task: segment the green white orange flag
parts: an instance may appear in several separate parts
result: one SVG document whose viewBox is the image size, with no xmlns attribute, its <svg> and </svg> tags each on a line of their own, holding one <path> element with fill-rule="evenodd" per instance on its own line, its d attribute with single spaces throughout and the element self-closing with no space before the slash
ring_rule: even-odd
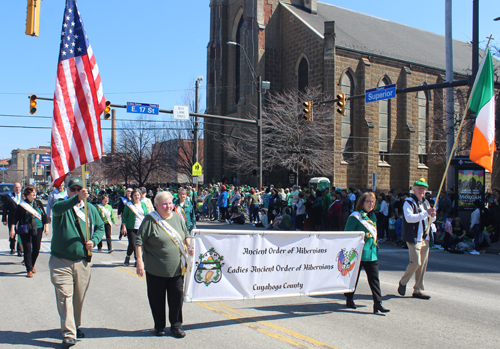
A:
<svg viewBox="0 0 500 349">
<path fill-rule="evenodd" d="M 487 169 L 492 172 L 493 159 L 495 149 L 495 113 L 494 90 L 494 77 L 492 57 L 489 49 L 488 49 L 479 68 L 473 87 L 470 99 L 469 109 L 476 113 L 476 120 L 470 152 L 470 160 Z"/>
</svg>

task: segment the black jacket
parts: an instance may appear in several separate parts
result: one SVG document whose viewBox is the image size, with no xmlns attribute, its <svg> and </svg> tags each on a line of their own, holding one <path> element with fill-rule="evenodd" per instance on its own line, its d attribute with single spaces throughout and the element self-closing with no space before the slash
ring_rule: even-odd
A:
<svg viewBox="0 0 500 349">
<path fill-rule="evenodd" d="M 11 226 L 12 225 L 16 224 L 14 222 L 15 215 L 17 208 L 18 205 L 10 195 L 5 195 L 4 198 L 4 205 L 2 217 L 2 222 L 7 222 L 8 224 L 9 230 Z M 15 195 L 14 191 L 11 195 Z"/>
<path fill-rule="evenodd" d="M 33 220 L 31 224 L 36 229 L 36 225 L 35 221 L 29 212 L 24 209 L 21 205 L 17 205 L 17 208 L 15 213 L 13 225 L 17 225 L 17 223 L 23 224 L 30 223 L 29 220 L 31 217 Z M 33 203 L 33 206 L 36 211 L 38 207 L 42 213 L 42 218 L 41 220 L 43 224 L 47 224 L 47 216 L 45 210 L 41 201 L 36 199 L 35 199 Z"/>
</svg>

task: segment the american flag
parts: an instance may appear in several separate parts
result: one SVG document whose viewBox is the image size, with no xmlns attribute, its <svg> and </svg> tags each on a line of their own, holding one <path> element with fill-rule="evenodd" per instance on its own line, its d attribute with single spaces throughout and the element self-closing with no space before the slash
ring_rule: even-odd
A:
<svg viewBox="0 0 500 349">
<path fill-rule="evenodd" d="M 84 164 L 92 162 L 102 157 L 102 138 L 100 122 L 100 117 L 105 107 L 105 102 L 98 67 L 86 34 L 80 14 L 77 8 L 76 0 L 66 0 L 63 22 L 55 91 L 51 141 L 52 149 L 51 172 L 54 186 L 58 187 L 70 171 Z"/>
</svg>

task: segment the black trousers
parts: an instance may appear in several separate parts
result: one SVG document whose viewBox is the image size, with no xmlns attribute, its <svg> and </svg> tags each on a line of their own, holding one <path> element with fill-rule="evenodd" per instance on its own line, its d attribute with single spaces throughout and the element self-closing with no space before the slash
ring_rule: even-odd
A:
<svg viewBox="0 0 500 349">
<path fill-rule="evenodd" d="M 375 303 L 382 303 L 382 298 L 380 286 L 379 275 L 379 270 L 378 261 L 361 261 L 361 262 L 356 282 L 356 289 L 359 279 L 361 268 L 365 270 L 370 288 L 372 292 L 373 299 Z M 354 296 L 355 290 L 354 292 L 344 293 L 347 301 L 352 301 Z"/>
<path fill-rule="evenodd" d="M 20 234 L 21 240 L 23 244 L 25 265 L 27 272 L 32 271 L 38 257 L 41 245 L 41 241 L 43 232 L 43 228 L 37 228 L 37 235 L 34 236 L 30 234 Z"/>
<path fill-rule="evenodd" d="M 10 237 L 10 235 L 9 235 L 10 249 L 12 250 L 16 250 L 17 232 L 17 228 L 15 228 L 15 233 L 13 238 Z M 22 245 L 18 243 L 17 246 L 17 250 L 19 251 L 23 251 L 22 246 Z"/>
<path fill-rule="evenodd" d="M 182 275 L 170 278 L 156 276 L 146 272 L 147 289 L 149 302 L 154 321 L 154 328 L 161 330 L 166 327 L 166 298 L 168 302 L 169 312 L 169 320 L 171 329 L 182 329 L 182 321 L 183 289 L 184 280 Z"/>
<path fill-rule="evenodd" d="M 105 229 L 105 233 L 108 250 L 108 251 L 112 250 L 111 233 L 111 226 L 110 224 L 106 224 L 104 225 Z M 102 239 L 98 245 L 98 249 L 102 249 L 103 245 Z"/>
<path fill-rule="evenodd" d="M 226 207 L 219 207 L 220 215 L 220 220 L 224 220 L 229 219 L 228 210 L 228 208 Z"/>
<path fill-rule="evenodd" d="M 135 245 L 138 229 L 127 229 L 128 246 L 127 251 L 127 256 L 131 256 L 134 252 L 134 257 L 135 255 Z"/>
</svg>

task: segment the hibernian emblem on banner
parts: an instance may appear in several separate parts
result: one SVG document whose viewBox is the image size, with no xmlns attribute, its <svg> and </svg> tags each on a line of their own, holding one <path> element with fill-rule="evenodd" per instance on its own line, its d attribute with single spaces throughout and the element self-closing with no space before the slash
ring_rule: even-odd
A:
<svg viewBox="0 0 500 349">
<path fill-rule="evenodd" d="M 197 268 L 195 273 L 194 278 L 197 283 L 204 283 L 207 287 L 212 283 L 216 283 L 220 281 L 222 277 L 222 269 L 224 257 L 218 254 L 213 247 L 205 253 L 199 255 L 199 262 L 196 262 Z"/>
<path fill-rule="evenodd" d="M 346 251 L 346 248 L 343 248 L 338 254 L 336 259 L 338 262 L 338 269 L 342 276 L 346 275 L 354 268 L 358 254 L 354 248 L 353 247 L 350 251 Z"/>
</svg>

